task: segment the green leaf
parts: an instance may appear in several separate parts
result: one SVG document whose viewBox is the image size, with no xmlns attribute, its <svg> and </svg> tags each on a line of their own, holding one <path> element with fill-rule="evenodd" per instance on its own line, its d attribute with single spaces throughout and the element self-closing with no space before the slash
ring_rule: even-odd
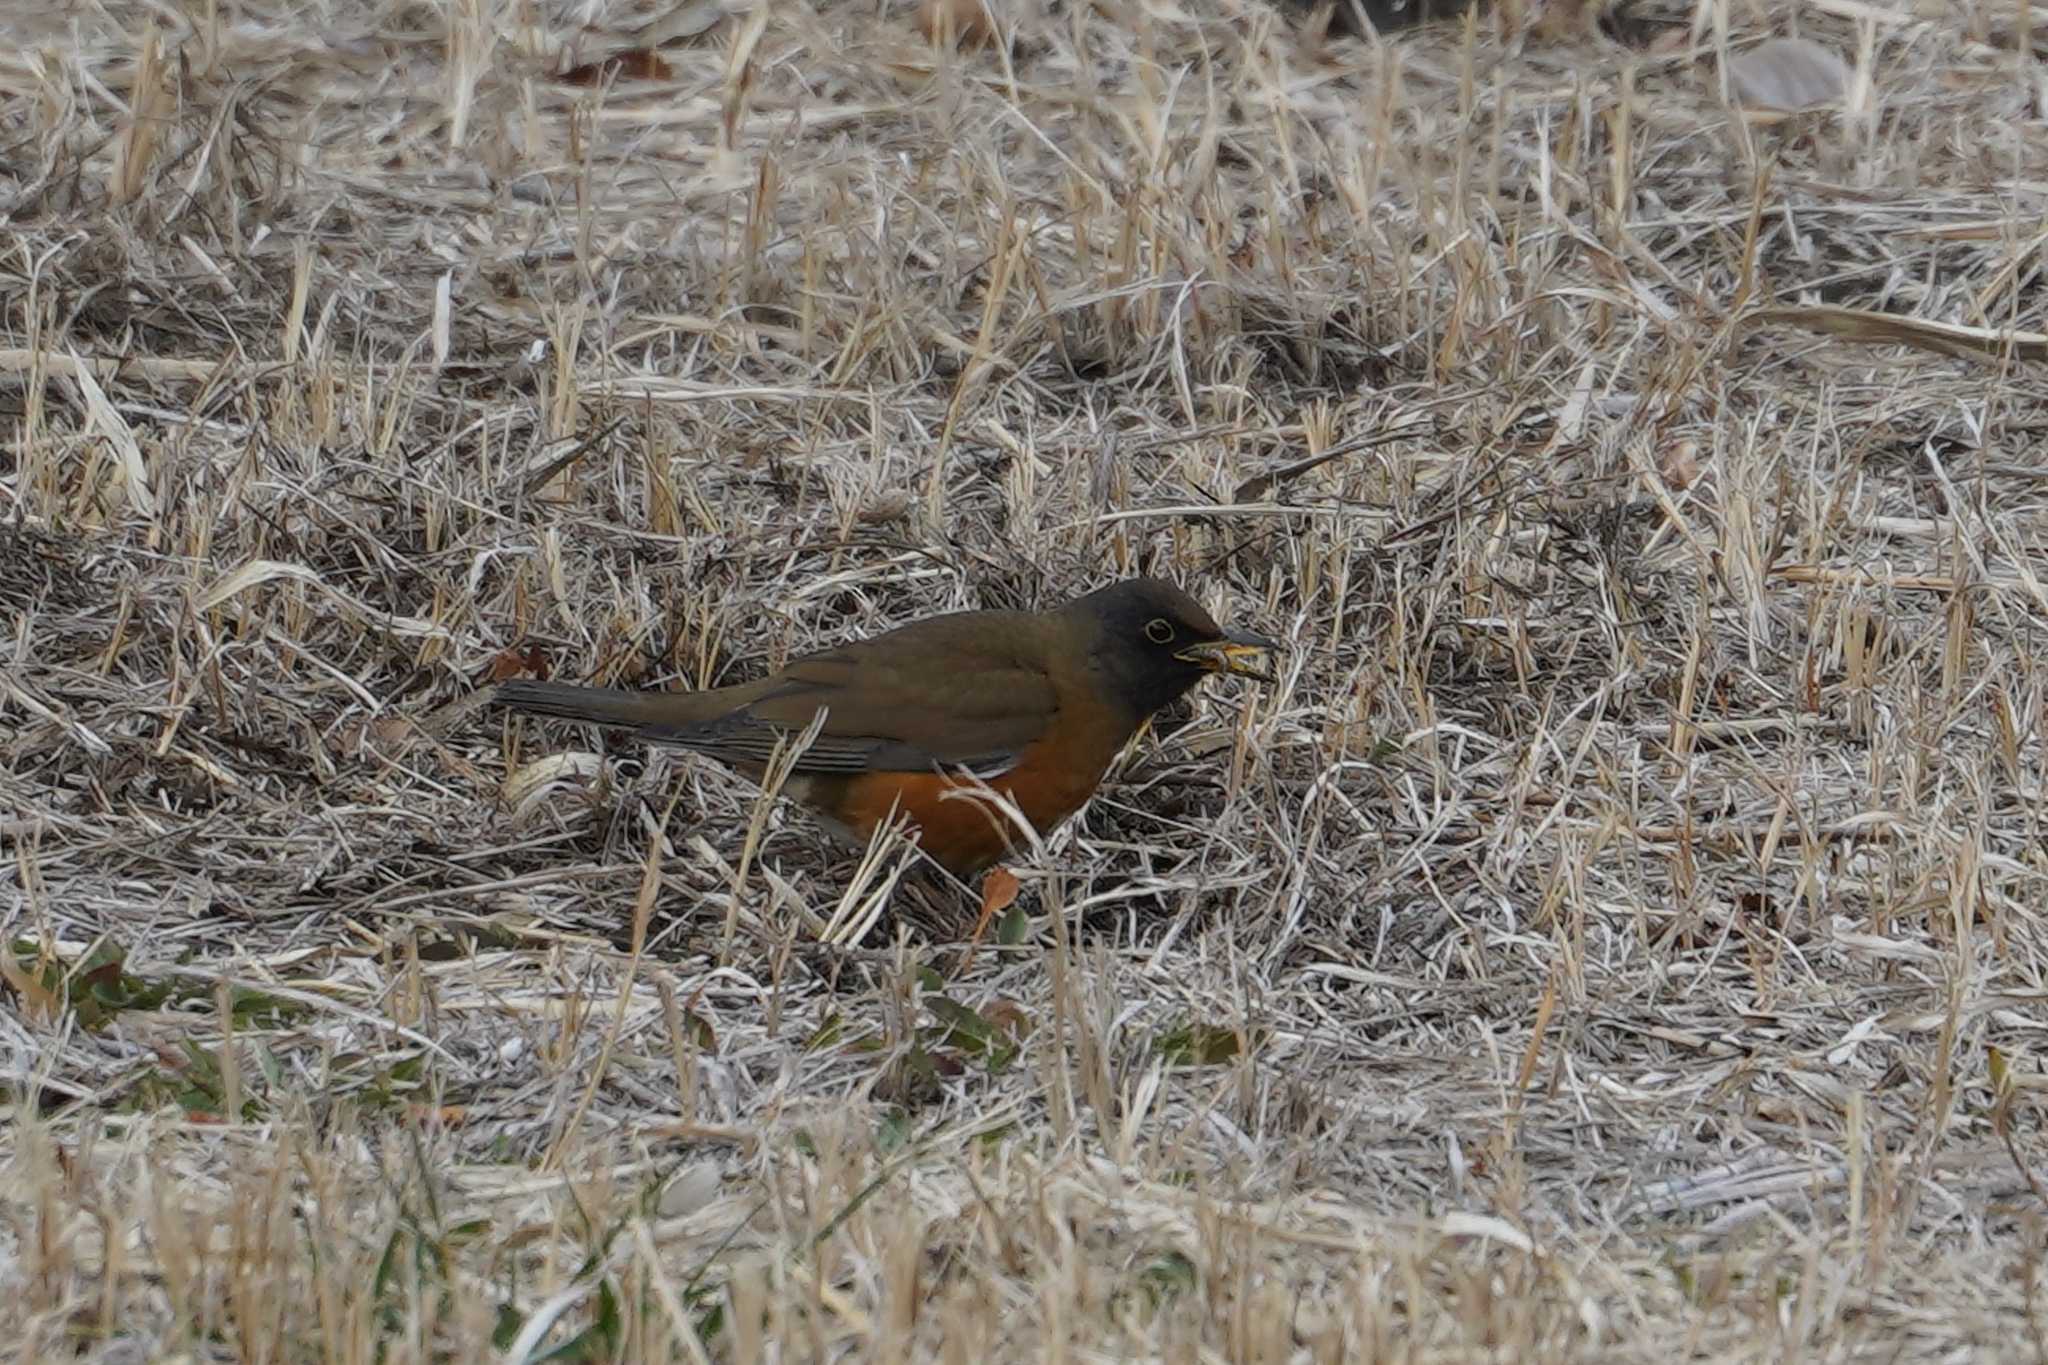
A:
<svg viewBox="0 0 2048 1365">
<path fill-rule="evenodd" d="M 924 1002 L 944 1030 L 936 1045 L 954 1049 L 964 1055 L 981 1058 L 990 1074 L 1000 1073 L 1013 1062 L 1021 1050 L 1014 1022 L 1007 1026 L 989 1014 L 969 1008 L 945 996 L 935 996 Z M 998 1008 L 1015 1009 L 998 1002 Z"/>
<path fill-rule="evenodd" d="M 981 1055 L 989 1050 L 996 1036 L 993 1026 L 976 1011 L 942 995 L 935 995 L 924 1002 L 931 1014 L 946 1027 L 940 1045 L 954 1047 L 971 1055 Z"/>
<path fill-rule="evenodd" d="M 802 1046 L 806 1052 L 820 1051 L 838 1044 L 844 1035 L 844 1020 L 837 1010 L 828 1012 Z"/>
<path fill-rule="evenodd" d="M 458 1247 L 476 1240 L 492 1229 L 494 1225 L 490 1219 L 478 1218 L 456 1224 L 448 1229 L 443 1235 L 443 1239 L 448 1245 Z"/>
<path fill-rule="evenodd" d="M 1242 1041 L 1237 1030 L 1220 1026 L 1191 1024 L 1170 1031 L 1161 1038 L 1158 1048 L 1159 1054 L 1170 1066 L 1206 1066 L 1223 1064 L 1238 1059 L 1242 1049 Z"/>
<path fill-rule="evenodd" d="M 287 1000 L 262 991 L 235 989 L 230 992 L 229 1006 L 231 1015 L 238 1021 L 273 1027 L 283 1026 L 294 1019 L 304 1017 L 311 1012 L 310 1007 L 295 1001 Z"/>
<path fill-rule="evenodd" d="M 908 1113 L 896 1106 L 885 1111 L 877 1127 L 876 1148 L 880 1153 L 892 1153 L 903 1147 L 913 1135 L 913 1127 Z"/>
<path fill-rule="evenodd" d="M 1018 946 L 1028 941 L 1031 934 L 1031 917 L 1021 903 L 1014 903 L 1003 913 L 998 922 L 996 940 L 1000 946 Z"/>
<path fill-rule="evenodd" d="M 686 1011 L 682 1015 L 683 1031 L 693 1045 L 703 1052 L 716 1054 L 718 1047 L 716 1033 L 710 1021 L 695 1013 Z"/>
<path fill-rule="evenodd" d="M 1138 1275 L 1138 1287 L 1150 1306 L 1155 1310 L 1196 1289 L 1198 1282 L 1197 1268 L 1187 1256 L 1177 1251 L 1168 1251 L 1154 1259 Z"/>
<path fill-rule="evenodd" d="M 373 1298 L 382 1299 L 390 1289 L 392 1276 L 396 1273 L 401 1239 L 406 1235 L 401 1227 L 395 1227 L 389 1237 L 373 1274 L 372 1291 Z"/>
</svg>

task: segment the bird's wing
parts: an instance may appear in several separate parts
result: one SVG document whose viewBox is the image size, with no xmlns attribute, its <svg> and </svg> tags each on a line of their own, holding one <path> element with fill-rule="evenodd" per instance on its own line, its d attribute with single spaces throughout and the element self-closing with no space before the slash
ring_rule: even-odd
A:
<svg viewBox="0 0 2048 1365">
<path fill-rule="evenodd" d="M 1044 667 L 1029 661 L 1041 629 L 1038 619 L 1025 614 L 932 617 L 877 637 L 799 659 L 773 678 L 749 688 L 752 699 L 712 720 L 647 733 L 649 737 L 695 749 L 741 766 L 765 765 L 779 738 L 802 732 L 822 708 L 827 713 L 819 734 L 794 767 L 796 773 L 825 774 L 965 768 L 989 778 L 1011 766 L 1024 749 L 1047 733 L 1059 708 L 1056 690 Z"/>
</svg>

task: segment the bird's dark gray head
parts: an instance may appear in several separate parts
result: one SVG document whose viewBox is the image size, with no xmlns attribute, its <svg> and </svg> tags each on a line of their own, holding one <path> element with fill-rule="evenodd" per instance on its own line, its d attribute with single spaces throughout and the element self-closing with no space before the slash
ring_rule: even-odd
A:
<svg viewBox="0 0 2048 1365">
<path fill-rule="evenodd" d="M 1087 621 L 1092 628 L 1090 663 L 1104 674 L 1118 700 L 1128 704 L 1139 721 L 1173 701 L 1210 673 L 1227 673 L 1273 681 L 1261 662 L 1266 652 L 1277 647 L 1265 638 L 1222 628 L 1198 602 L 1180 588 L 1157 578 L 1141 577 L 1116 583 L 1069 603 L 1062 611 Z"/>
</svg>

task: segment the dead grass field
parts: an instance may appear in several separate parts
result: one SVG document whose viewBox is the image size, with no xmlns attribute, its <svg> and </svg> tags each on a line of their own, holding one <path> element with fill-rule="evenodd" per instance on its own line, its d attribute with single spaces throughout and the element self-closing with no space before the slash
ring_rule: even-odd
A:
<svg viewBox="0 0 2048 1365">
<path fill-rule="evenodd" d="M 0 1103 L 0 1355 L 27 1361 L 1029 1361 L 2042 1360 L 2043 714 L 2048 705 L 2043 273 L 2048 15 L 2008 4 L 1843 0 L 1701 9 L 1696 38 L 1652 55 L 1586 31 L 1518 34 L 1495 19 L 1319 49 L 1252 0 L 1018 0 L 1007 48 L 935 53 L 899 4 L 782 2 L 665 49 L 657 79 L 578 85 L 558 73 L 635 44 L 626 7 L 439 0 L 149 6 L 62 2 L 0 15 Z M 1290 642 L 1278 687 L 1210 686 L 1140 739 L 1088 812 L 1022 867 L 1029 934 L 964 962 L 944 896 L 886 895 L 901 848 L 865 873 L 717 766 L 480 712 L 477 690 L 517 660 L 572 678 L 694 686 L 943 608 L 1049 603 L 1140 568 L 1175 576 L 1227 617 Z M 1849 108 L 1744 130 L 1722 105 L 1714 54 L 1796 28 L 1849 60 Z"/>
</svg>

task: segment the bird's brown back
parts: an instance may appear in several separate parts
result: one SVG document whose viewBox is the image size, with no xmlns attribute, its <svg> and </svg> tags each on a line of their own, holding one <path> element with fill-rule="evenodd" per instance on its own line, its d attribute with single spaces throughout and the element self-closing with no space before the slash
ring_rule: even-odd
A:
<svg viewBox="0 0 2048 1365">
<path fill-rule="evenodd" d="M 704 751 L 742 769 L 758 772 L 782 735 L 803 731 L 823 708 L 828 713 L 817 737 L 796 765 L 798 773 L 927 772 L 939 767 L 999 768 L 1044 736 L 1061 706 L 1054 671 L 1086 650 L 1086 643 L 1060 638 L 1076 627 L 1058 614 L 982 611 L 927 618 L 870 638 L 805 656 L 762 681 L 699 692 L 631 691 L 522 680 L 500 684 L 497 702 L 525 712 L 630 729 L 647 740 Z"/>
</svg>

